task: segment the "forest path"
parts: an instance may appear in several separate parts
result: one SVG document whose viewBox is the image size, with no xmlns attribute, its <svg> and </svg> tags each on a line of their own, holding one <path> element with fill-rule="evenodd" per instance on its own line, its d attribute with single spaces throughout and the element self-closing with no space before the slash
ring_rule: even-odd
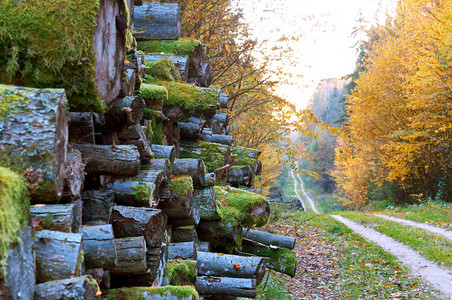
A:
<svg viewBox="0 0 452 300">
<path fill-rule="evenodd" d="M 298 182 L 296 178 L 292 169 L 289 170 L 289 175 L 293 178 L 294 184 L 294 190 L 296 195 L 298 199 L 301 203 L 304 210 L 306 211 L 306 205 L 302 198 L 298 192 Z M 301 184 L 303 184 L 302 182 L 301 180 Z"/>
<path fill-rule="evenodd" d="M 303 205 L 305 212 L 307 208 L 303 199 L 298 192 L 298 181 L 299 179 L 300 185 L 300 187 L 301 191 L 305 198 L 309 203 L 313 212 L 318 214 L 321 213 L 317 210 L 315 202 L 305 191 L 304 189 L 304 185 L 303 181 L 301 177 L 297 172 L 297 174 L 298 180 L 295 178 L 295 176 L 293 171 L 292 168 L 289 172 L 291 175 L 294 181 L 294 189 L 297 196 L 299 200 Z M 299 171 L 299 166 L 297 161 L 297 168 Z"/>
</svg>

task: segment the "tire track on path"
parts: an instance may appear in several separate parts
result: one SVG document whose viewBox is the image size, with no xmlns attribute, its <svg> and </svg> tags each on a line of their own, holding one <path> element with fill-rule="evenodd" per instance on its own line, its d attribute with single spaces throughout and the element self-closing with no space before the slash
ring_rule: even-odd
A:
<svg viewBox="0 0 452 300">
<path fill-rule="evenodd" d="M 292 169 L 291 170 L 290 168 L 289 173 L 292 177 L 294 182 L 294 189 L 295 193 L 302 205 L 305 212 L 306 212 L 306 206 L 301 196 L 299 195 L 298 191 L 297 182 L 298 184 L 296 177 L 295 179 L 294 173 Z"/>
</svg>

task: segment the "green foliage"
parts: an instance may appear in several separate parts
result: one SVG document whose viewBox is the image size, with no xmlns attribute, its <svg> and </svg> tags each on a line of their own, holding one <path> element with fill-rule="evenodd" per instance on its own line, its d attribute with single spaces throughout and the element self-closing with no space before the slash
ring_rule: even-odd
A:
<svg viewBox="0 0 452 300">
<path fill-rule="evenodd" d="M 17 234 L 26 224 L 30 213 L 30 203 L 28 195 L 27 185 L 21 176 L 6 168 L 0 167 L 0 268 L 5 267 L 7 256 L 7 252 L 11 245 L 19 241 Z"/>
<path fill-rule="evenodd" d="M 168 261 L 167 264 L 165 276 L 169 279 L 170 285 L 187 285 L 194 281 L 197 274 L 196 263 L 198 262 L 190 260 L 173 259 Z"/>
<path fill-rule="evenodd" d="M 146 70 L 146 74 L 154 77 L 161 80 L 173 81 L 176 80 L 181 80 L 180 72 L 173 62 L 173 61 L 166 57 L 157 61 L 147 62 L 145 64 L 149 69 Z"/>
<path fill-rule="evenodd" d="M 130 188 L 133 190 L 133 195 L 137 201 L 141 201 L 147 203 L 148 203 L 151 197 L 154 190 L 152 184 L 147 182 L 138 182 Z"/>
<path fill-rule="evenodd" d="M 192 297 L 191 299 L 195 300 L 199 300 L 199 295 L 196 290 L 193 286 L 167 286 L 163 287 L 140 287 L 122 288 L 114 289 L 110 290 L 107 300 L 144 300 L 149 299 L 150 296 L 155 295 L 159 295 L 163 297 L 172 295 L 178 298 L 176 299 L 182 299 Z"/>
<path fill-rule="evenodd" d="M 140 89 L 138 93 L 143 99 L 158 100 L 166 101 L 168 98 L 168 92 L 166 88 L 165 87 L 153 84 L 141 84 Z"/>
<path fill-rule="evenodd" d="M 193 187 L 193 181 L 190 175 L 183 175 L 173 178 L 171 181 L 170 191 L 175 194 L 182 196 L 187 196 L 189 192 L 193 192 L 194 188 Z"/>
<path fill-rule="evenodd" d="M 185 39 L 180 39 L 178 40 L 166 40 L 162 41 L 156 40 L 142 42 L 138 42 L 137 49 L 144 52 L 149 53 L 162 53 L 176 55 L 192 55 L 196 48 L 201 45 L 201 42 L 197 40 Z"/>
<path fill-rule="evenodd" d="M 151 140 L 152 144 L 158 144 L 162 145 L 164 144 L 163 137 L 163 123 L 161 122 L 157 122 L 157 121 L 153 119 L 151 122 L 152 129 L 153 135 L 152 133 Z"/>
<path fill-rule="evenodd" d="M 80 111 L 91 111 L 102 112 L 104 108 L 97 92 L 95 66 L 95 54 L 93 50 L 93 36 L 96 23 L 96 18 L 99 11 L 99 0 L 51 0 L 47 1 L 37 0 L 17 1 L 5 0 L 0 2 L 0 82 L 10 84 L 40 88 L 63 87 L 66 91 L 70 109 Z"/>
<path fill-rule="evenodd" d="M 242 249 L 244 252 L 254 254 L 263 257 L 269 257 L 266 263 L 267 267 L 276 271 L 285 273 L 293 277 L 295 276 L 296 268 L 296 256 L 294 250 L 290 250 L 285 248 L 279 248 L 275 249 L 262 246 L 243 244 Z"/>
<path fill-rule="evenodd" d="M 216 169 L 222 167 L 224 163 L 224 159 L 227 149 L 227 147 L 214 143 L 204 142 L 202 141 L 195 144 L 193 143 L 181 143 L 182 148 L 180 154 L 180 158 L 197 158 L 203 160 L 207 168 L 208 172 L 212 172 Z"/>
</svg>

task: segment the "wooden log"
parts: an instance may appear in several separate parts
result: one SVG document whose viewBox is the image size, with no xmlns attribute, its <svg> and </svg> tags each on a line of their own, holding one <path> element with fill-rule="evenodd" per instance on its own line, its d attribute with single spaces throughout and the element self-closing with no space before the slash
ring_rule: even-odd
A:
<svg viewBox="0 0 452 300">
<path fill-rule="evenodd" d="M 82 160 L 82 156 L 81 152 L 75 149 L 69 149 L 66 156 L 65 165 L 65 179 L 63 193 L 63 197 L 68 197 L 71 199 L 76 199 L 80 198 L 80 195 L 83 188 L 83 184 L 85 179 L 85 165 Z"/>
<path fill-rule="evenodd" d="M 214 295 L 223 295 L 239 297 L 256 298 L 256 280 L 248 278 L 234 278 L 224 277 L 202 276 L 197 276 L 194 286 L 195 285 L 196 290 L 201 294 Z"/>
<path fill-rule="evenodd" d="M 58 203 L 63 193 L 65 164 L 68 140 L 68 120 L 66 112 L 66 97 L 63 89 L 49 89 L 43 90 L 1 85 L 0 90 L 0 102 L 5 103 L 4 110 L 9 111 L 2 120 L 0 140 L 0 165 L 11 168 L 19 173 L 26 171 L 36 179 L 30 179 L 29 188 L 32 202 Z"/>
<path fill-rule="evenodd" d="M 232 144 L 233 140 L 232 136 L 220 134 L 212 134 L 211 138 L 211 142 L 225 145 L 229 146 Z"/>
<path fill-rule="evenodd" d="M 105 123 L 104 128 L 108 130 L 120 132 L 127 130 L 128 127 L 139 123 L 143 116 L 145 105 L 144 101 L 141 97 L 137 96 L 129 96 L 131 97 L 119 98 L 112 103 L 105 114 Z"/>
<path fill-rule="evenodd" d="M 262 162 L 259 160 L 256 162 L 255 175 L 260 176 L 262 173 Z"/>
<path fill-rule="evenodd" d="M 207 142 L 211 142 L 212 138 L 212 129 L 208 128 L 204 128 L 200 135 L 200 139 L 203 141 Z"/>
<path fill-rule="evenodd" d="M 199 239 L 203 241 L 208 241 L 214 249 L 223 251 L 225 250 L 230 252 L 230 250 L 242 244 L 242 227 L 236 224 L 229 223 L 223 224 L 218 221 L 206 220 L 201 220 L 197 226 L 196 229 Z"/>
<path fill-rule="evenodd" d="M 228 108 L 229 96 L 228 94 L 224 93 L 220 93 L 220 97 L 219 102 L 218 104 L 219 108 L 227 109 Z"/>
<path fill-rule="evenodd" d="M 95 268 L 93 269 L 86 269 L 85 274 L 86 275 L 91 275 L 93 278 L 97 283 L 102 294 L 108 294 L 108 290 L 110 286 L 110 272 L 109 270 L 105 270 L 102 268 Z"/>
<path fill-rule="evenodd" d="M 252 278 L 256 279 L 256 284 L 259 285 L 265 274 L 265 259 L 261 257 L 249 256 L 244 256 L 221 254 L 199 251 L 197 260 L 198 272 L 199 275 L 224 277 L 241 278 Z"/>
<path fill-rule="evenodd" d="M 135 145 L 140 153 L 140 159 L 142 163 L 147 163 L 152 157 L 151 148 L 140 124 L 130 126 L 124 133 L 118 133 L 117 135 L 120 145 Z"/>
<path fill-rule="evenodd" d="M 229 174 L 227 178 L 227 183 L 228 183 L 235 187 L 245 186 L 250 187 L 253 181 L 254 174 L 253 174 L 250 166 L 246 165 L 247 166 L 240 166 L 234 167 L 229 170 Z"/>
<path fill-rule="evenodd" d="M 112 299 L 130 300 L 134 300 L 138 299 L 143 300 L 198 300 L 199 298 L 198 294 L 194 287 L 188 286 L 166 286 L 162 287 L 134 287 L 114 289 L 111 291 Z"/>
<path fill-rule="evenodd" d="M 296 239 L 292 237 L 283 236 L 269 233 L 261 231 L 251 229 L 249 230 L 243 229 L 243 237 L 269 246 L 271 245 L 285 248 L 293 250 L 295 246 Z"/>
<path fill-rule="evenodd" d="M 162 210 L 142 207 L 130 207 L 117 205 L 113 207 L 112 218 L 111 217 L 115 237 L 120 238 L 143 236 L 145 239 L 147 247 L 158 247 L 164 239 L 167 220 L 166 216 Z"/>
<path fill-rule="evenodd" d="M 167 181 L 170 182 L 171 176 L 171 165 L 169 160 L 167 159 L 152 159 L 146 164 L 142 164 L 141 169 L 144 170 L 148 170 L 163 171 Z"/>
<path fill-rule="evenodd" d="M 219 120 L 213 119 L 210 121 L 210 125 L 209 125 L 212 130 L 212 134 L 223 134 L 223 124 L 218 121 Z"/>
<path fill-rule="evenodd" d="M 146 273 L 147 268 L 146 259 L 146 245 L 144 237 L 133 237 L 117 239 L 114 240 L 115 245 L 118 258 L 116 266 L 112 267 L 111 270 L 112 275 L 123 274 L 125 275 L 130 274 L 142 274 Z"/>
<path fill-rule="evenodd" d="M 188 227 L 177 227 L 173 228 L 172 234 L 172 238 L 171 242 L 174 243 L 190 242 L 194 242 L 197 243 L 198 241 L 198 237 L 196 231 L 196 230 L 193 225 L 193 227 L 192 228 Z"/>
<path fill-rule="evenodd" d="M 82 247 L 84 251 L 85 264 L 87 268 L 102 268 L 111 269 L 117 264 L 117 255 L 114 241 L 114 237 L 112 225 L 108 224 L 109 225 L 83 226 L 81 232 L 83 236 Z"/>
<path fill-rule="evenodd" d="M 228 122 L 228 114 L 226 113 L 217 112 L 213 117 L 212 120 L 216 120 L 220 123 L 224 125 L 222 126 L 227 126 Z"/>
<path fill-rule="evenodd" d="M 220 168 L 226 164 L 226 158 L 229 152 L 228 151 L 230 147 L 223 145 L 214 143 L 200 142 L 196 143 L 186 142 L 181 143 L 181 147 L 180 158 L 195 158 L 202 159 L 205 164 L 207 168 L 208 172 L 213 172 L 217 169 Z"/>
<path fill-rule="evenodd" d="M 190 73 L 192 76 L 189 76 L 187 82 L 188 82 L 200 87 L 208 87 L 211 85 L 212 81 L 212 70 L 210 64 L 203 62 L 202 62 L 200 67 L 198 68 L 198 72 L 194 74 L 193 73 L 193 72 Z M 193 75 L 197 74 L 194 77 Z"/>
<path fill-rule="evenodd" d="M 180 139 L 178 123 L 177 122 L 169 121 L 163 121 L 162 131 L 163 135 L 163 141 L 165 145 L 172 146 L 174 147 L 174 153 L 175 157 L 179 157 L 180 149 L 180 144 L 179 146 Z M 170 160 L 172 165 L 174 161 Z"/>
<path fill-rule="evenodd" d="M 49 204 L 47 205 L 40 204 L 30 207 L 32 217 L 40 219 L 39 226 L 44 229 L 59 231 L 70 233 L 78 233 L 81 222 L 81 215 L 77 213 L 77 206 L 74 204 Z"/>
<path fill-rule="evenodd" d="M 203 188 L 205 184 L 205 174 L 204 170 L 205 170 L 204 162 L 199 159 L 175 159 L 173 167 L 172 172 L 175 176 L 188 174 L 192 177 L 194 186 L 199 188 Z"/>
<path fill-rule="evenodd" d="M 196 142 L 200 139 L 201 131 L 199 124 L 191 123 L 179 122 L 178 124 L 180 131 L 180 139 L 183 140 L 187 141 Z"/>
<path fill-rule="evenodd" d="M 126 68 L 126 84 L 127 88 L 126 95 L 129 96 L 133 96 L 135 93 L 135 88 L 138 77 L 137 67 L 136 66 L 132 69 L 133 68 Z"/>
<path fill-rule="evenodd" d="M 36 282 L 40 283 L 48 281 L 62 279 L 80 275 L 82 263 L 81 260 L 81 249 L 82 235 L 75 233 L 68 233 L 56 231 L 43 230 L 36 232 L 34 248 L 36 257 Z"/>
<path fill-rule="evenodd" d="M 246 191 L 255 193 L 263 195 L 262 194 L 262 189 L 254 189 L 246 187 L 240 187 L 239 189 Z"/>
<path fill-rule="evenodd" d="M 194 190 L 194 199 L 198 202 L 199 206 L 199 214 L 201 220 L 221 220 L 223 216 L 220 209 L 220 205 L 217 200 L 215 191 L 213 187 L 209 187 L 201 190 Z"/>
<path fill-rule="evenodd" d="M 86 143 L 95 144 L 95 131 L 93 117 L 93 113 L 89 112 L 69 112 L 69 142 L 78 143 Z"/>
<path fill-rule="evenodd" d="M 101 145 L 120 145 L 119 140 L 117 136 L 117 132 L 106 131 L 102 129 L 100 131 L 99 129 L 99 134 L 96 135 L 96 144 Z"/>
<path fill-rule="evenodd" d="M 0 299 L 33 299 L 35 286 L 35 259 L 33 249 L 33 242 L 32 235 L 34 232 L 31 226 L 27 226 L 19 232 L 19 240 L 12 248 L 7 251 L 7 256 L 4 268 L 0 268 Z"/>
<path fill-rule="evenodd" d="M 34 298 L 36 300 L 47 300 L 70 299 L 76 299 L 93 300 L 98 299 L 97 294 L 99 288 L 96 282 L 89 274 L 85 276 L 77 277 L 54 281 L 47 282 L 36 285 L 36 292 Z"/>
<path fill-rule="evenodd" d="M 210 187 L 215 185 L 216 183 L 216 174 L 212 172 L 213 173 L 207 173 L 205 176 L 205 187 Z"/>
<path fill-rule="evenodd" d="M 168 217 L 169 218 L 168 223 L 174 226 L 182 226 L 197 225 L 200 219 L 199 214 L 199 207 L 197 202 L 193 198 L 191 191 L 189 191 L 187 195 L 181 195 L 173 194 L 170 198 L 160 202 L 158 208 L 163 210 Z"/>
<path fill-rule="evenodd" d="M 209 252 L 211 251 L 210 243 L 206 241 L 199 241 L 199 244 L 198 251 Z"/>
<path fill-rule="evenodd" d="M 100 225 L 109 223 L 112 211 L 112 207 L 114 202 L 114 193 L 108 190 L 104 191 L 89 190 L 82 193 L 81 197 L 83 204 L 83 209 L 82 218 L 83 224 L 90 225 Z"/>
<path fill-rule="evenodd" d="M 173 146 L 157 145 L 153 144 L 151 147 L 152 151 L 154 154 L 155 158 L 166 159 L 168 159 L 170 162 L 171 166 L 173 165 L 175 157 L 175 147 Z"/>
<path fill-rule="evenodd" d="M 178 39 L 181 34 L 181 22 L 180 5 L 177 3 L 164 3 L 146 2 L 139 6 L 134 8 L 134 22 L 135 30 L 143 33 L 136 40 L 167 40 Z"/>
<path fill-rule="evenodd" d="M 147 62 L 159 61 L 160 60 L 164 58 L 168 58 L 173 62 L 180 72 L 181 80 L 187 82 L 188 77 L 189 57 L 188 55 L 178 55 L 156 54 L 145 54 L 144 57 Z"/>
<path fill-rule="evenodd" d="M 196 244 L 193 240 L 192 242 L 171 243 L 170 242 L 169 247 L 168 259 L 196 260 L 197 258 L 197 248 Z"/>
<path fill-rule="evenodd" d="M 134 176 L 139 173 L 141 165 L 139 152 L 136 146 L 130 145 L 121 145 L 115 146 L 83 144 L 71 144 L 71 147 L 78 150 L 82 153 L 82 158 L 86 165 L 84 170 L 88 173 L 93 174 L 128 176 Z"/>
</svg>

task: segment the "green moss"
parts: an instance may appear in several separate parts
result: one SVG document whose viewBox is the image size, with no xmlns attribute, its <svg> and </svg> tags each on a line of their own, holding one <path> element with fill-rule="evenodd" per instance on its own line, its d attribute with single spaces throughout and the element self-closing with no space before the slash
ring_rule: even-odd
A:
<svg viewBox="0 0 452 300">
<path fill-rule="evenodd" d="M 8 114 L 21 112 L 23 108 L 28 106 L 30 102 L 30 98 L 27 97 L 23 94 L 25 91 L 15 89 L 11 89 L 12 86 L 0 84 L 0 121 L 5 119 L 6 115 Z"/>
<path fill-rule="evenodd" d="M 146 75 L 152 76 L 158 79 L 172 81 L 177 80 L 181 80 L 180 72 L 175 65 L 173 61 L 166 57 L 157 61 L 147 62 L 145 63 L 148 68 L 146 71 Z"/>
<path fill-rule="evenodd" d="M 143 300 L 150 299 L 150 296 L 159 294 L 164 297 L 165 296 L 171 295 L 175 296 L 179 299 L 183 299 L 187 298 L 195 300 L 199 300 L 199 295 L 195 288 L 191 286 L 167 286 L 163 287 L 140 287 L 124 288 L 114 289 L 110 290 L 109 294 L 107 299 L 112 300 Z"/>
<path fill-rule="evenodd" d="M 0 167 L 0 268 L 5 267 L 7 258 L 7 251 L 13 244 L 19 241 L 17 234 L 26 224 L 29 217 L 30 209 L 30 202 L 28 196 L 28 192 L 26 183 L 21 176 L 6 168 Z"/>
<path fill-rule="evenodd" d="M 151 123 L 151 125 L 153 133 L 151 137 L 151 140 L 152 144 L 157 144 L 162 145 L 164 144 L 163 137 L 163 123 L 161 122 L 157 122 L 156 120 L 152 120 Z"/>
<path fill-rule="evenodd" d="M 133 190 L 132 196 L 133 195 L 137 201 L 148 203 L 151 197 L 154 190 L 151 184 L 146 182 L 138 182 L 130 188 Z"/>
<path fill-rule="evenodd" d="M 0 4 L 0 82 L 10 84 L 42 88 L 56 87 L 65 89 L 71 110 L 103 112 L 104 107 L 98 95 L 96 84 L 95 60 L 96 56 L 93 50 L 93 38 L 96 25 L 96 18 L 99 11 L 99 0 L 50 0 L 46 1 L 34 0 L 21 1 L 9 0 L 2 0 Z"/>
<path fill-rule="evenodd" d="M 196 143 L 182 143 L 181 146 L 183 149 L 180 153 L 180 158 L 197 158 L 203 160 L 207 168 L 208 172 L 212 172 L 216 169 L 222 167 L 224 164 L 224 158 L 227 151 L 227 147 L 215 143 L 201 142 Z"/>
<path fill-rule="evenodd" d="M 266 263 L 267 267 L 273 270 L 287 274 L 294 278 L 296 270 L 296 255 L 294 251 L 289 249 L 283 248 L 274 249 L 261 246 L 251 245 L 245 244 L 241 246 L 244 252 L 253 254 L 258 256 L 265 257 L 269 258 Z"/>
<path fill-rule="evenodd" d="M 170 189 L 172 193 L 182 196 L 187 196 L 189 192 L 193 192 L 194 188 L 193 187 L 193 181 L 190 175 L 183 175 L 177 177 L 173 179 L 171 179 L 171 185 Z"/>
<path fill-rule="evenodd" d="M 181 39 L 177 40 L 166 40 L 162 41 L 156 40 L 142 42 L 138 42 L 137 47 L 138 50 L 148 53 L 162 53 L 176 55 L 187 55 L 191 56 L 197 47 L 201 45 L 201 42 L 197 40 L 187 39 Z M 139 28 L 136 29 L 139 30 Z"/>
<path fill-rule="evenodd" d="M 257 150 L 249 148 L 238 146 L 233 146 L 232 149 L 234 154 L 237 155 L 236 160 L 239 162 L 236 164 L 242 166 L 247 165 L 251 166 L 253 170 L 255 166 L 256 165 L 258 156 L 257 155 Z"/>
<path fill-rule="evenodd" d="M 189 284 L 194 281 L 197 274 L 196 261 L 176 259 L 172 260 L 167 261 L 166 276 L 169 279 L 170 285 L 184 285 Z"/>
<path fill-rule="evenodd" d="M 152 84 L 142 84 L 138 93 L 141 97 L 145 99 L 158 100 L 166 101 L 168 98 L 168 93 L 167 89 L 163 86 Z"/>
</svg>

